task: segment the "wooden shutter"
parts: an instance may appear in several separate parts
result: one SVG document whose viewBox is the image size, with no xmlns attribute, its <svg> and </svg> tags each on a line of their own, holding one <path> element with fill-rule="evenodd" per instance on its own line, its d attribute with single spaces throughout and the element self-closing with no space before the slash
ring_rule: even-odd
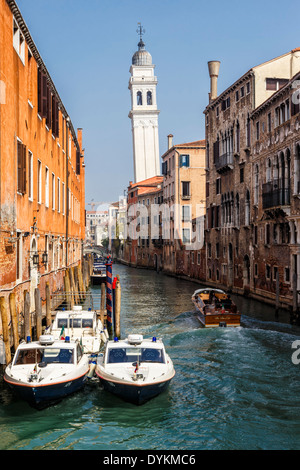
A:
<svg viewBox="0 0 300 470">
<path fill-rule="evenodd" d="M 80 151 L 78 150 L 76 150 L 76 174 L 80 174 Z"/>
<path fill-rule="evenodd" d="M 47 85 L 47 108 L 46 119 L 46 123 L 49 128 L 51 128 L 52 122 L 51 123 L 52 119 L 52 95 L 51 90 L 48 84 Z"/>
<path fill-rule="evenodd" d="M 57 99 L 55 95 L 53 95 L 52 98 L 52 134 L 56 137 L 60 136 L 59 135 L 59 126 L 58 115 L 59 117 L 58 110 L 58 103 Z"/>
<path fill-rule="evenodd" d="M 46 74 L 43 72 L 41 72 L 41 116 L 44 118 L 48 117 L 47 116 L 47 109 L 48 105 L 47 98 L 48 97 L 47 93 L 48 91 L 47 78 Z"/>
<path fill-rule="evenodd" d="M 26 146 L 22 144 L 22 143 L 18 141 L 17 144 L 17 191 L 22 194 L 25 194 L 26 190 Z"/>
</svg>

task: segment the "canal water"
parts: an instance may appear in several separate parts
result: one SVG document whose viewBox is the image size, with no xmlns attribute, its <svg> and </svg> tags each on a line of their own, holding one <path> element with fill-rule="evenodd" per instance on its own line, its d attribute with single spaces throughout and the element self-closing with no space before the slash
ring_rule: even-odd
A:
<svg viewBox="0 0 300 470">
<path fill-rule="evenodd" d="M 242 314 L 242 326 L 238 328 L 201 329 L 193 311 L 191 296 L 199 284 L 177 279 L 150 271 L 130 268 L 122 265 L 113 265 L 113 276 L 120 274 L 122 293 L 121 337 L 131 333 L 162 337 L 175 366 L 176 374 L 168 390 L 158 397 L 139 407 L 125 402 L 101 390 L 97 382 L 90 383 L 80 392 L 42 411 L 37 411 L 13 396 L 2 382 L 0 389 L 0 449 L 21 450 L 154 450 L 245 450 L 295 450 L 300 448 L 300 366 L 293 359 L 297 355 L 293 345 L 300 337 L 300 329 L 289 324 L 287 315 L 282 312 L 275 318 L 273 308 L 239 297 L 234 298 Z"/>
</svg>

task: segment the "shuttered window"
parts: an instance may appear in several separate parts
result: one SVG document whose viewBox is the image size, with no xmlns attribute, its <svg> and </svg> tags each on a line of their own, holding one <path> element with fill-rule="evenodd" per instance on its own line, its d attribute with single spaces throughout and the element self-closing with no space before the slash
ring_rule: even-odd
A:
<svg viewBox="0 0 300 470">
<path fill-rule="evenodd" d="M 79 176 L 80 172 L 80 151 L 78 150 L 76 150 L 76 174 L 78 174 Z"/>
<path fill-rule="evenodd" d="M 17 191 L 22 194 L 26 194 L 26 146 L 24 145 L 19 141 L 17 143 L 17 166 L 18 164 L 17 173 Z"/>
</svg>

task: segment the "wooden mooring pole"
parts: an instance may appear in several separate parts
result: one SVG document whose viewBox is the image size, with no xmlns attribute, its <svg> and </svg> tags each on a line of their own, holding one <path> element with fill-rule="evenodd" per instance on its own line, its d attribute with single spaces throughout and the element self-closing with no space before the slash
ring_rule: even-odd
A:
<svg viewBox="0 0 300 470">
<path fill-rule="evenodd" d="M 10 293 L 9 299 L 10 311 L 13 332 L 14 346 L 14 350 L 16 351 L 19 344 L 19 340 L 18 323 L 16 307 L 16 302 L 15 293 Z"/>
<path fill-rule="evenodd" d="M 35 288 L 34 296 L 35 300 L 35 314 L 36 334 L 36 339 L 38 340 L 42 334 L 42 305 L 41 301 L 40 292 L 39 288 Z"/>
<path fill-rule="evenodd" d="M 30 295 L 28 291 L 24 291 L 24 336 L 26 341 L 28 336 L 29 337 L 31 338 L 31 325 L 30 306 Z"/>
<path fill-rule="evenodd" d="M 8 310 L 7 301 L 5 297 L 0 297 L 0 308 L 2 323 L 2 333 L 5 350 L 6 365 L 7 363 L 8 365 L 11 361 L 11 349 L 10 345 L 9 324 L 9 314 Z"/>
<path fill-rule="evenodd" d="M 51 303 L 50 286 L 48 281 L 46 284 L 46 326 L 48 327 L 50 326 L 52 322 L 51 309 Z"/>
<path fill-rule="evenodd" d="M 121 287 L 120 282 L 119 275 L 117 275 L 117 279 L 115 287 L 115 306 L 114 310 L 115 320 L 115 336 L 119 338 L 120 338 L 120 322 L 121 302 Z"/>
</svg>

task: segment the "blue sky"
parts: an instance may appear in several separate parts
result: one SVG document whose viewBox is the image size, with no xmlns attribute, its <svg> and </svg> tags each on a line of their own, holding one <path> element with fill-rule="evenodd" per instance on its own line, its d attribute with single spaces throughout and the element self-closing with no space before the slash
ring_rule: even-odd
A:
<svg viewBox="0 0 300 470">
<path fill-rule="evenodd" d="M 124 193 L 129 181 L 133 179 L 133 165 L 131 127 L 128 115 L 130 108 L 130 93 L 128 89 L 129 71 L 132 56 L 136 50 L 139 38 L 136 32 L 137 23 L 141 22 L 146 31 L 143 39 L 156 67 L 155 72 L 158 79 L 157 97 L 159 113 L 160 156 L 167 150 L 167 134 L 172 133 L 176 144 L 198 140 L 205 137 L 203 110 L 208 103 L 209 79 L 207 64 L 208 60 L 221 60 L 218 91 L 222 91 L 253 66 L 285 53 L 300 45 L 298 12 L 299 4 L 294 0 L 281 5 L 271 0 L 244 2 L 237 1 L 165 0 L 16 0 L 19 8 L 76 129 L 82 127 L 86 166 L 86 201 L 115 201 Z"/>
</svg>

